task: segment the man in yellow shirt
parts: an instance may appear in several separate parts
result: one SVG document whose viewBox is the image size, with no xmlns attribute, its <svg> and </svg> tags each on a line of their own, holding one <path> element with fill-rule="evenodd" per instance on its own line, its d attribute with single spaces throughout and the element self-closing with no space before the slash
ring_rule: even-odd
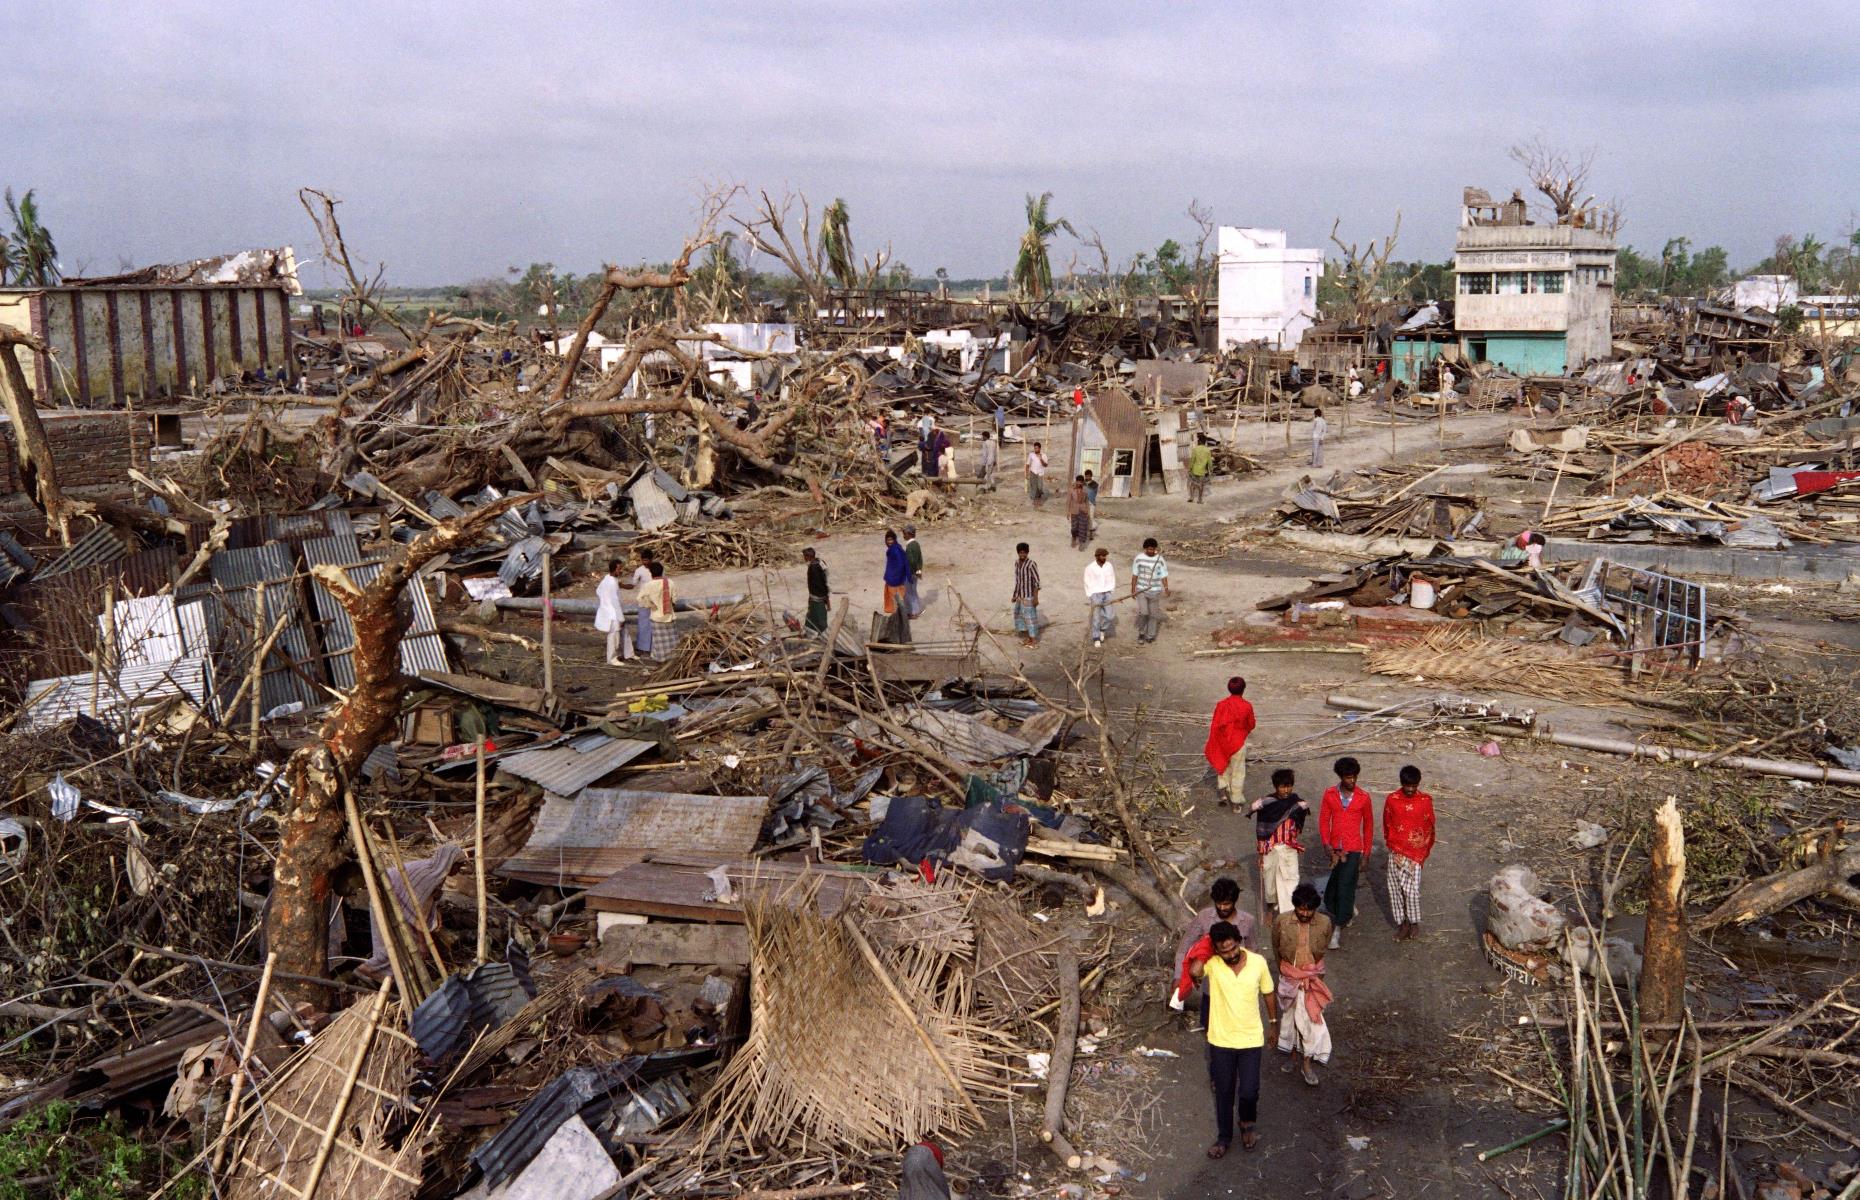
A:
<svg viewBox="0 0 1860 1200">
<path fill-rule="evenodd" d="M 1209 995 L 1208 1039 L 1210 1068 L 1216 1108 L 1217 1140 L 1207 1151 L 1209 1159 L 1223 1158 L 1232 1143 L 1234 1114 L 1238 1108 L 1242 1147 L 1249 1151 L 1259 1143 L 1255 1125 L 1266 1024 L 1261 1019 L 1260 1006 L 1263 999 L 1268 1020 L 1276 1026 L 1279 1016 L 1275 985 L 1264 957 L 1247 951 L 1234 924 L 1219 921 L 1208 934 L 1213 955 L 1192 967 L 1194 975 L 1205 980 Z"/>
</svg>

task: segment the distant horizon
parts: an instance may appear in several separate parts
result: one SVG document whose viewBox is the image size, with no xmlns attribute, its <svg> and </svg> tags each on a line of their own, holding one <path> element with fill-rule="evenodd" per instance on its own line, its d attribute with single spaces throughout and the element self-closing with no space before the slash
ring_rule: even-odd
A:
<svg viewBox="0 0 1860 1200">
<path fill-rule="evenodd" d="M 984 9 L 906 1 L 803 0 L 775 9 L 711 3 L 362 5 L 344 0 L 314 12 L 176 0 L 145 11 L 77 0 L 14 14 L 12 59 L 22 94 L 45 98 L 13 132 L 1 185 L 35 192 L 67 272 L 95 274 L 288 242 L 300 249 L 306 283 L 321 284 L 313 232 L 295 197 L 301 185 L 336 195 L 351 249 L 399 286 L 454 286 L 544 261 L 574 271 L 671 259 L 693 227 L 705 180 L 806 193 L 816 210 L 843 196 L 860 250 L 886 246 L 919 276 L 999 277 L 1012 263 L 1027 193 L 1054 192 L 1052 212 L 1102 236 L 1118 263 L 1169 238 L 1192 243 L 1191 199 L 1211 208 L 1217 223 L 1286 229 L 1295 245 L 1326 250 L 1334 217 L 1347 243 L 1383 237 L 1403 213 L 1396 259 L 1436 263 L 1450 256 L 1462 187 L 1531 191 L 1507 149 L 1536 137 L 1578 156 L 1593 147 L 1592 193 L 1625 209 L 1622 243 L 1655 255 L 1669 237 L 1724 247 L 1735 265 L 1762 261 L 1780 234 L 1844 241 L 1860 210 L 1860 143 L 1846 126 L 1860 107 L 1860 26 L 1845 7 L 1814 0 L 1789 10 L 1790 26 L 1816 36 L 1781 39 L 1772 11 L 1725 1 L 1574 5 L 1493 14 L 1436 0 L 1247 13 L 1195 0 L 1157 16 L 1097 0 Z M 1052 250 L 1056 273 L 1084 249 L 1062 234 Z"/>
</svg>

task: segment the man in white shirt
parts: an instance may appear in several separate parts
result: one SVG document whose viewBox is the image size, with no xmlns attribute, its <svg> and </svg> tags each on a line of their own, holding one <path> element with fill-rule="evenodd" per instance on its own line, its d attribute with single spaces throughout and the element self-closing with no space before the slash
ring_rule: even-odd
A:
<svg viewBox="0 0 1860 1200">
<path fill-rule="evenodd" d="M 1101 546 L 1095 549 L 1093 561 L 1084 567 L 1083 584 L 1090 608 L 1090 632 L 1094 647 L 1102 647 L 1105 638 L 1111 636 L 1113 624 L 1110 607 L 1117 582 L 1117 571 L 1108 561 L 1108 550 Z"/>
<path fill-rule="evenodd" d="M 1043 452 L 1042 443 L 1034 442 L 1027 455 L 1024 469 L 1028 495 L 1036 509 L 1043 507 L 1045 495 L 1044 484 L 1044 475 L 1047 465 L 1047 459 Z"/>
<path fill-rule="evenodd" d="M 620 665 L 618 655 L 623 642 L 624 616 L 621 573 L 624 569 L 623 560 L 610 560 L 608 572 L 602 576 L 596 591 L 597 606 L 594 618 L 595 629 L 606 634 L 606 660 L 609 665 Z M 630 643 L 627 647 L 629 658 L 631 649 Z"/>
</svg>

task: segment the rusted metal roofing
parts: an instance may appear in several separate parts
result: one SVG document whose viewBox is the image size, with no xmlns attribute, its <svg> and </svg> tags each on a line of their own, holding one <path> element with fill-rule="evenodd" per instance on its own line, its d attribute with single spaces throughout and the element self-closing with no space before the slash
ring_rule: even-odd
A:
<svg viewBox="0 0 1860 1200">
<path fill-rule="evenodd" d="M 1087 402 L 1087 406 L 1105 437 L 1107 445 L 1114 448 L 1142 450 L 1146 443 L 1148 427 L 1140 409 L 1127 392 L 1114 386 L 1096 394 Z"/>
<path fill-rule="evenodd" d="M 274 541 L 258 548 L 222 551 L 209 559 L 208 569 L 212 579 L 224 589 L 223 610 L 216 642 L 220 689 L 229 694 L 251 666 L 251 656 L 281 618 L 286 623 L 266 662 L 261 679 L 261 711 L 293 703 L 315 706 L 322 698 L 314 682 L 319 676 L 316 654 L 311 644 L 301 594 L 295 582 L 296 569 L 291 546 Z M 259 583 L 265 583 L 262 614 L 258 604 Z"/>
<path fill-rule="evenodd" d="M 653 742 L 619 738 L 597 732 L 575 736 L 563 744 L 547 748 L 526 750 L 498 760 L 498 770 L 533 783 L 558 796 L 572 796 L 655 747 Z"/>
</svg>

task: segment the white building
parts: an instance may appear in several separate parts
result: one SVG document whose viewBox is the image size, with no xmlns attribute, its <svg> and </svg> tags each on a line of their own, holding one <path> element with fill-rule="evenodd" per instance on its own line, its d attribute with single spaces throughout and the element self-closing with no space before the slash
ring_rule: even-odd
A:
<svg viewBox="0 0 1860 1200">
<path fill-rule="evenodd" d="M 1768 274 L 1749 276 L 1737 281 L 1732 288 L 1732 303 L 1739 311 L 1754 308 L 1773 313 L 1786 306 L 1797 303 L 1800 297 L 1798 281 L 1791 275 Z"/>
<path fill-rule="evenodd" d="M 1321 250 L 1288 248 L 1286 231 L 1222 226 L 1218 232 L 1218 344 L 1222 349 L 1259 340 L 1275 347 L 1293 348 L 1316 319 L 1316 294 L 1323 258 Z"/>
</svg>

